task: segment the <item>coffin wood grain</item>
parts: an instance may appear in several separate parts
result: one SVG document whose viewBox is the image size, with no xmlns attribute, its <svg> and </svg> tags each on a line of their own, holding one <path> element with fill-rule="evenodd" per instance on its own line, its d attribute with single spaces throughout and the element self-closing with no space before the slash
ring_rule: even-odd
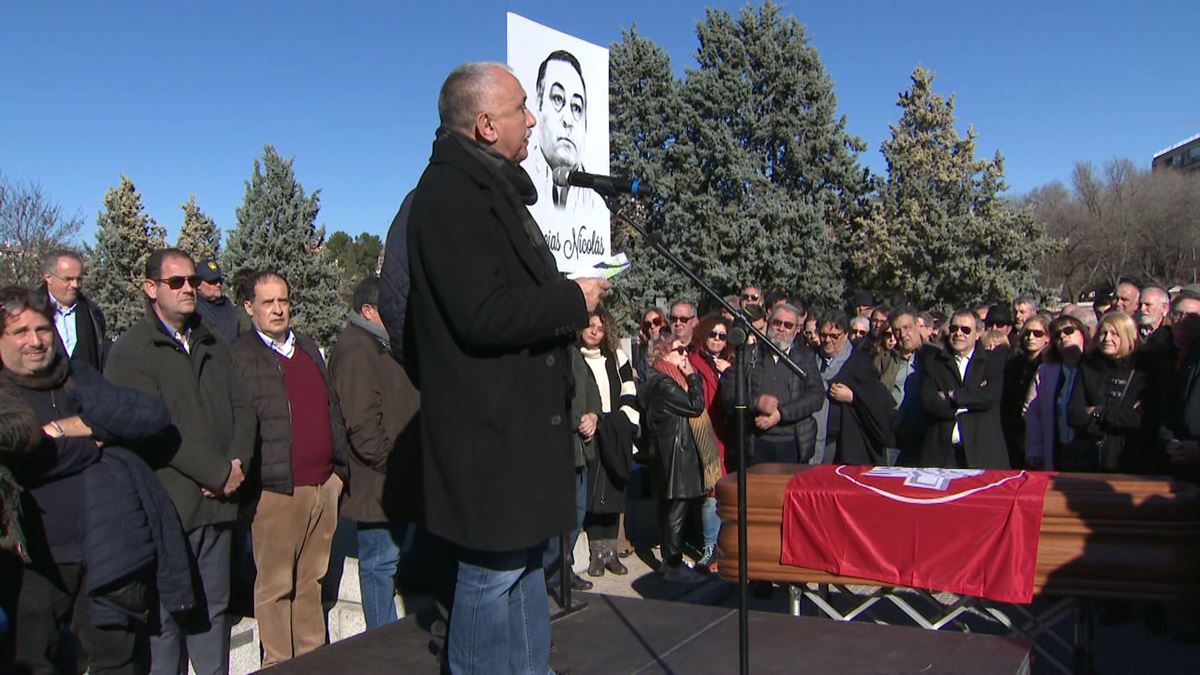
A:
<svg viewBox="0 0 1200 675">
<path fill-rule="evenodd" d="M 1157 600 L 1161 601 L 1200 600 L 1200 490 L 1194 485 L 1168 479 L 1111 474 L 1075 474 L 1054 476 L 1046 493 L 1033 592 L 1046 595 Z M 821 571 L 780 564 L 783 502 L 787 484 L 795 473 L 809 469 L 808 465 L 766 464 L 756 466 L 747 471 L 748 574 L 750 579 L 794 583 L 804 582 L 879 585 L 872 581 L 834 575 Z M 717 487 L 718 511 L 723 523 L 719 541 L 719 572 L 726 580 L 738 580 L 737 514 L 738 498 L 736 473 L 722 478 Z"/>
</svg>

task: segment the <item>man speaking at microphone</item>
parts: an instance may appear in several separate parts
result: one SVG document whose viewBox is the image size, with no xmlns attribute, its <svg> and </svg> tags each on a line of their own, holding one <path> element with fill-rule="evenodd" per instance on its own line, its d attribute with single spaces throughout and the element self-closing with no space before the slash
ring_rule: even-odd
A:
<svg viewBox="0 0 1200 675">
<path fill-rule="evenodd" d="M 569 344 L 610 286 L 602 279 L 563 280 L 538 226 L 526 207 L 538 199 L 532 180 L 521 167 L 536 120 L 526 105 L 526 92 L 507 66 L 497 63 L 467 63 L 450 72 L 437 99 L 440 123 L 429 164 L 413 196 L 408 235 L 411 282 L 406 357 L 422 395 L 422 514 L 429 532 L 457 546 L 457 579 L 447 642 L 449 666 L 453 673 L 549 673 L 549 610 L 541 565 L 546 540 L 575 526 L 575 475 L 569 437 L 576 427 L 568 417 Z"/>
</svg>

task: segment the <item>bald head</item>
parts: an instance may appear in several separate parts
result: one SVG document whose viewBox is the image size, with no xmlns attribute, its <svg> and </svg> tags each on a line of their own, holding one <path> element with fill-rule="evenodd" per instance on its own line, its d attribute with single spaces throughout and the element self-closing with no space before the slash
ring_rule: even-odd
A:
<svg viewBox="0 0 1200 675">
<path fill-rule="evenodd" d="M 498 84 L 498 73 L 512 73 L 507 65 L 496 62 L 479 61 L 463 64 L 455 68 L 447 77 L 441 89 L 438 100 L 438 110 L 441 126 L 470 135 L 473 132 L 477 115 L 487 107 L 488 99 Z"/>
</svg>

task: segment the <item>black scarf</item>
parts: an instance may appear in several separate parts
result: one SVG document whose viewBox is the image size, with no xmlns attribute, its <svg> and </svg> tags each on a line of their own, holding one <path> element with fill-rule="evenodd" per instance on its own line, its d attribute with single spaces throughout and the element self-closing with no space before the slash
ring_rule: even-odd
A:
<svg viewBox="0 0 1200 675">
<path fill-rule="evenodd" d="M 19 387 L 40 391 L 54 390 L 62 387 L 67 380 L 69 373 L 69 361 L 55 348 L 52 357 L 52 361 L 48 369 L 42 372 L 29 375 L 20 375 L 7 368 L 0 371 L 6 379 Z"/>
<path fill-rule="evenodd" d="M 473 141 L 462 134 L 442 127 L 437 130 L 437 142 L 450 142 L 455 143 L 478 162 L 493 178 L 509 202 L 514 213 L 519 219 L 545 266 L 543 273 L 548 281 L 558 278 L 557 265 L 541 231 L 526 207 L 536 203 L 538 195 L 532 180 L 522 167 L 487 147 Z"/>
</svg>

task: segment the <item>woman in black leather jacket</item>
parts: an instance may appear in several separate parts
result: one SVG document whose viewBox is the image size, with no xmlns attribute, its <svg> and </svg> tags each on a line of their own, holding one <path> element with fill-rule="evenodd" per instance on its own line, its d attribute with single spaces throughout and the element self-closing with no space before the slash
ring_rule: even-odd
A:
<svg viewBox="0 0 1200 675">
<path fill-rule="evenodd" d="M 1091 351 L 1081 363 L 1079 379 L 1073 391 L 1068 410 L 1068 422 L 1076 431 L 1076 437 L 1068 447 L 1062 449 L 1062 463 L 1059 468 L 1065 471 L 1112 471 L 1135 472 L 1139 464 L 1139 431 L 1142 421 L 1141 403 L 1145 384 L 1145 374 L 1135 367 L 1134 355 L 1138 344 L 1136 328 L 1132 319 L 1121 311 L 1106 313 L 1100 320 Z"/>
<path fill-rule="evenodd" d="M 682 562 L 682 531 L 690 502 L 705 497 L 704 469 L 690 421 L 705 414 L 704 389 L 702 379 L 687 360 L 687 344 L 668 333 L 652 343 L 648 361 L 650 366 L 645 383 L 639 395 L 640 406 L 644 412 L 643 420 L 649 441 L 652 489 L 658 499 L 662 564 L 660 570 L 666 581 L 693 584 L 701 582 L 705 579 Z"/>
</svg>

